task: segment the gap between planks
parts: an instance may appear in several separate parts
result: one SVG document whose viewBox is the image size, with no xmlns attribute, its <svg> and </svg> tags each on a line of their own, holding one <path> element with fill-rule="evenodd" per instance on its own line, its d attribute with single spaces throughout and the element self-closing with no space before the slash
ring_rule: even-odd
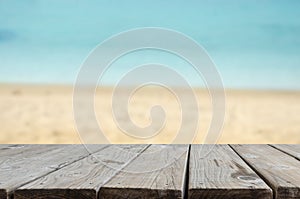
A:
<svg viewBox="0 0 300 199">
<path fill-rule="evenodd" d="M 189 183 L 189 172 L 190 174 L 189 169 L 190 156 L 191 148 L 191 144 L 189 144 L 188 148 L 188 152 L 187 157 L 185 171 L 184 180 L 184 184 L 183 188 L 184 186 L 183 193 L 183 199 L 188 199 L 188 191 L 189 185 L 188 187 Z"/>
<path fill-rule="evenodd" d="M 295 158 L 300 161 L 300 145 L 295 145 L 279 144 L 272 144 L 268 145 L 290 156 Z"/>
</svg>

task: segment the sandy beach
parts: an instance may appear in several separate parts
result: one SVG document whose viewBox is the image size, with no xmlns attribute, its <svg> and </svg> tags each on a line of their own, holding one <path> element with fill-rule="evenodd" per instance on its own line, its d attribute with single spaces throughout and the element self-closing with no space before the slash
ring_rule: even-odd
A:
<svg viewBox="0 0 300 199">
<path fill-rule="evenodd" d="M 0 84 L 0 119 L 1 123 L 0 128 L 0 143 L 81 143 L 80 138 L 77 132 L 73 115 L 72 100 L 73 89 L 71 86 L 31 85 L 18 85 Z M 300 144 L 300 92 L 290 91 L 261 91 L 239 90 L 226 90 L 226 116 L 222 133 L 217 143 L 291 143 Z M 166 113 L 166 125 L 158 135 L 148 140 L 141 140 L 135 139 L 121 132 L 115 124 L 111 113 L 110 104 L 112 93 L 112 88 L 99 88 L 97 91 L 95 101 L 100 103 L 95 103 L 96 116 L 108 139 L 113 143 L 169 143 L 180 126 L 180 106 L 175 98 L 172 94 L 161 88 L 152 87 L 143 89 L 135 94 L 129 103 L 129 113 L 135 123 L 140 126 L 147 126 L 151 121 L 149 114 L 150 107 L 156 104 L 161 104 Z M 199 104 L 199 110 L 192 110 L 200 112 L 199 126 L 194 143 L 202 143 L 210 123 L 212 113 L 209 95 L 205 90 L 197 89 L 197 97 Z M 93 129 L 89 128 L 89 118 L 86 118 L 86 133 L 92 133 Z M 185 127 L 188 132 L 189 128 L 187 124 Z"/>
</svg>

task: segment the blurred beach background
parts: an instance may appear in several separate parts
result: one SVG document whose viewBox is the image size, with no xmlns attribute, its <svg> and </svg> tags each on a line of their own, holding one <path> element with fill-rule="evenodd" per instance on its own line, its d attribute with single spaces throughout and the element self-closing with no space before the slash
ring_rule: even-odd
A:
<svg viewBox="0 0 300 199">
<path fill-rule="evenodd" d="M 222 78 L 226 94 L 226 115 L 222 133 L 217 143 L 300 143 L 300 10 L 300 0 L 260 0 L 244 1 L 232 0 L 224 1 L 220 0 L 164 1 L 159 0 L 147 1 L 130 0 L 126 1 L 105 0 L 93 1 L 45 0 L 12 1 L 0 0 L 0 143 L 80 143 L 80 139 L 73 116 L 72 98 L 73 86 L 81 65 L 90 52 L 100 43 L 111 36 L 130 29 L 145 27 L 159 27 L 176 30 L 192 38 L 204 47 L 214 62 Z M 113 121 L 110 104 L 114 85 L 125 73 L 135 66 L 146 63 L 165 63 L 184 76 L 194 89 L 199 103 L 199 111 L 199 126 L 194 143 L 202 143 L 211 121 L 212 114 L 210 97 L 203 82 L 188 63 L 171 54 L 148 50 L 127 55 L 114 62 L 105 74 L 96 92 L 96 100 L 101 97 L 101 103 L 95 103 L 95 112 L 103 130 L 112 143 L 170 143 L 180 124 L 180 106 L 175 97 L 166 90 L 157 86 L 145 87 L 133 97 L 128 106 L 133 121 L 141 126 L 147 126 L 151 120 L 149 110 L 153 104 L 161 104 L 166 112 L 166 125 L 159 135 L 145 141 L 135 140 L 121 132 Z M 89 128 L 89 118 L 86 119 L 87 132 L 94 131 Z M 187 124 L 186 131 L 190 130 Z"/>
</svg>

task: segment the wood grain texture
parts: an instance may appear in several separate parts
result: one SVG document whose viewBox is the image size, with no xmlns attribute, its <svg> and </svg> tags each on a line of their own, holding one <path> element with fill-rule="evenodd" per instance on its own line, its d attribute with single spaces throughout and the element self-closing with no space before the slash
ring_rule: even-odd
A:
<svg viewBox="0 0 300 199">
<path fill-rule="evenodd" d="M 9 194 L 14 190 L 19 187 L 29 182 L 39 178 L 52 172 L 85 157 L 89 155 L 86 149 L 81 145 L 26 145 L 24 147 L 6 151 L 7 152 L 0 152 L 5 154 L 0 157 L 0 190 L 4 190 Z M 93 147 L 96 151 L 100 150 L 107 146 L 101 145 Z"/>
<path fill-rule="evenodd" d="M 294 157 L 299 160 L 300 160 L 300 145 L 294 145 L 280 144 L 280 145 L 278 144 L 276 145 L 272 145 L 273 147 L 278 149 Z"/>
<path fill-rule="evenodd" d="M 14 199 L 37 198 L 44 199 L 49 198 L 72 199 L 81 198 L 85 199 L 138 198 L 142 199 L 149 198 L 192 198 L 203 198 L 224 199 L 247 198 L 272 199 L 272 191 L 268 186 L 272 188 L 275 199 L 296 198 L 300 199 L 300 163 L 299 159 L 300 145 L 216 145 L 211 152 L 209 145 L 192 145 L 190 153 L 188 153 L 188 145 L 89 145 L 89 152 L 81 145 L 0 145 L 0 199 L 6 199 L 12 195 Z M 204 158 L 200 157 L 203 154 L 208 154 Z"/>
<path fill-rule="evenodd" d="M 0 150 L 4 149 L 2 148 L 8 149 L 12 147 L 12 146 L 16 146 L 17 145 L 9 144 L 0 144 Z"/>
<path fill-rule="evenodd" d="M 62 145 L 8 145 L 2 146 L 1 144 L 0 153 L 0 162 L 6 161 L 9 159 L 17 159 L 24 156 L 28 157 L 33 156 L 37 156 L 38 154 L 46 152 L 52 150 L 57 149 L 60 147 L 62 147 Z"/>
<path fill-rule="evenodd" d="M 190 199 L 222 199 L 238 199 L 242 198 L 265 199 L 272 199 L 272 191 L 256 173 L 227 145 L 217 145 L 212 148 L 208 145 L 192 145 L 190 153 L 189 170 L 189 190 L 188 195 Z M 202 154 L 207 154 L 206 156 L 202 157 Z"/>
<path fill-rule="evenodd" d="M 232 145 L 235 151 L 265 179 L 272 188 L 276 199 L 291 199 L 300 198 L 300 161 L 270 146 L 266 145 Z"/>
<path fill-rule="evenodd" d="M 121 169 L 124 167 L 142 151 L 149 146 L 141 145 L 112 145 L 94 154 L 43 177 L 37 180 L 27 184 L 19 188 L 14 192 L 14 199 L 36 198 L 43 199 L 49 198 L 72 199 L 76 198 L 89 199 L 94 199 L 97 197 L 97 193 L 100 187 L 105 183 Z"/>
<path fill-rule="evenodd" d="M 57 145 L 23 145 L 1 144 L 0 147 L 0 199 L 1 199 L 7 198 L 7 192 L 12 188 L 7 188 L 12 186 L 8 184 L 3 181 L 8 177 L 11 178 L 12 176 L 7 176 L 6 170 L 9 169 L 9 170 L 13 170 L 13 168 L 18 167 L 18 160 L 24 159 L 25 158 L 29 158 L 33 156 L 36 156 L 41 153 L 59 148 L 59 146 Z"/>
<path fill-rule="evenodd" d="M 103 186 L 100 188 L 99 199 L 125 199 L 131 198 L 142 199 L 171 198 L 169 199 L 183 198 L 184 192 L 184 186 L 186 171 L 186 166 L 188 154 L 188 145 L 151 145 L 151 146 Z"/>
</svg>

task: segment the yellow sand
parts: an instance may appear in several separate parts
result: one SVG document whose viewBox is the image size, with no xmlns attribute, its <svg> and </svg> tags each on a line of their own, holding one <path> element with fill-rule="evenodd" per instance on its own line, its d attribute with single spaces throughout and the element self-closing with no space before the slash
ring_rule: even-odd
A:
<svg viewBox="0 0 300 199">
<path fill-rule="evenodd" d="M 72 102 L 72 87 L 62 86 L 45 86 L 11 85 L 1 84 L 0 89 L 0 143 L 81 143 L 76 129 L 73 115 Z M 300 144 L 300 92 L 274 91 L 248 91 L 226 90 L 226 116 L 221 137 L 219 138 L 218 143 L 291 143 Z M 95 108 L 98 121 L 103 131 L 111 143 L 170 143 L 174 137 L 181 124 L 180 107 L 177 100 L 170 92 L 158 87 L 149 87 L 137 91 L 133 96 L 129 102 L 129 112 L 133 122 L 139 126 L 144 127 L 151 123 L 150 113 L 150 109 L 153 105 L 160 104 L 164 109 L 166 113 L 166 122 L 164 127 L 160 133 L 150 139 L 135 139 L 125 134 L 116 126 L 111 113 L 111 100 L 112 88 L 99 88 L 95 97 Z M 200 115 L 199 126 L 195 143 L 201 143 L 205 135 L 210 124 L 211 116 L 211 105 L 209 95 L 205 90 L 196 89 L 199 105 L 199 110 L 190 110 L 193 111 L 198 111 Z M 92 142 L 98 139 L 94 127 L 90 124 L 92 120 L 85 118 L 82 135 Z M 187 124 L 183 124 L 187 133 L 192 128 Z M 86 110 L 83 106 L 79 113 Z M 123 92 L 128 92 L 125 88 Z"/>
</svg>

